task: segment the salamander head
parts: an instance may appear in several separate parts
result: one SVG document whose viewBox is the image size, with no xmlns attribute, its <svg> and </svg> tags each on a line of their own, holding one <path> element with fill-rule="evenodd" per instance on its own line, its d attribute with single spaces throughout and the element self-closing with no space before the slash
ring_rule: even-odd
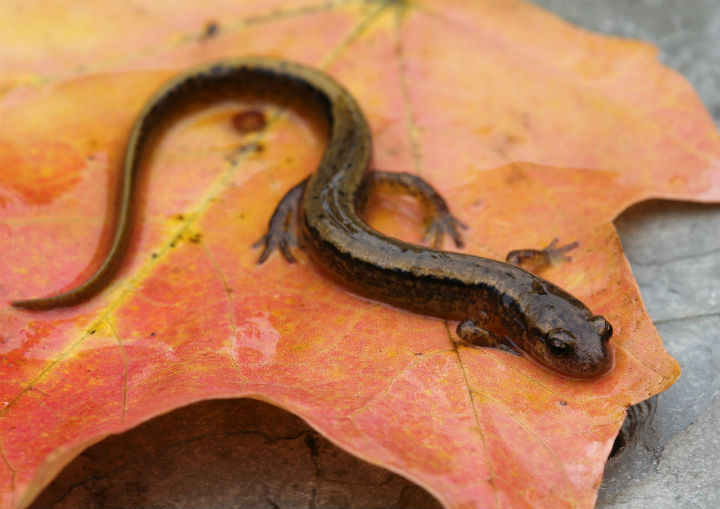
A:
<svg viewBox="0 0 720 509">
<path fill-rule="evenodd" d="M 606 373 L 612 366 L 612 356 L 608 349 L 607 345 L 612 333 L 612 326 L 603 316 L 595 315 L 582 322 L 578 322 L 561 327 L 551 327 L 548 331 L 543 331 L 536 341 L 536 346 L 529 354 L 538 361 L 554 370 L 573 378 L 590 378 Z"/>
<path fill-rule="evenodd" d="M 511 313 L 513 316 L 511 328 L 514 339 L 518 340 L 522 349 L 533 359 L 552 370 L 569 377 L 586 379 L 602 375 L 611 369 L 613 362 L 608 343 L 613 332 L 611 324 L 602 316 L 594 315 L 584 304 L 561 289 L 542 280 L 542 291 L 534 291 L 520 300 L 526 303 L 516 302 Z"/>
</svg>

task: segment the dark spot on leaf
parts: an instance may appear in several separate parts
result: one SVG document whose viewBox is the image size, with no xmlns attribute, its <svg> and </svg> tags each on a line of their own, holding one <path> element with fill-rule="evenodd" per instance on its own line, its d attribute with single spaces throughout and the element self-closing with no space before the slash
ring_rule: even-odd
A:
<svg viewBox="0 0 720 509">
<path fill-rule="evenodd" d="M 266 125 L 267 121 L 263 111 L 255 109 L 252 109 L 234 114 L 231 120 L 233 128 L 237 131 L 244 134 L 262 130 Z"/>
<path fill-rule="evenodd" d="M 202 40 L 208 39 L 216 35 L 219 31 L 220 27 L 217 22 L 213 20 L 209 20 L 205 24 L 201 38 Z"/>
</svg>

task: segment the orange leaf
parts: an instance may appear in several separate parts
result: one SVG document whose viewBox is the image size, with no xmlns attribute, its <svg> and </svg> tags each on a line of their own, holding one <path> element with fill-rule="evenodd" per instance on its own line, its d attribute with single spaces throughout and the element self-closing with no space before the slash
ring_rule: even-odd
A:
<svg viewBox="0 0 720 509">
<path fill-rule="evenodd" d="M 645 312 L 611 220 L 629 204 L 654 196 L 711 201 L 720 198 L 720 137 L 693 91 L 681 77 L 658 64 L 652 46 L 584 33 L 533 7 L 515 0 L 426 0 L 422 2 L 313 1 L 153 3 L 140 9 L 107 1 L 79 3 L 5 1 L 0 30 L 12 43 L 2 48 L 0 152 L 0 296 L 4 301 L 46 295 L 74 285 L 95 268 L 106 247 L 123 144 L 132 120 L 152 91 L 174 73 L 201 62 L 241 54 L 281 56 L 327 70 L 357 97 L 373 125 L 375 167 L 421 174 L 448 199 L 456 215 L 469 225 L 466 252 L 501 259 L 509 249 L 545 246 L 553 237 L 580 242 L 571 262 L 543 273 L 611 320 L 616 364 L 611 374 L 592 381 L 567 380 L 508 353 L 459 345 L 447 324 L 360 299 L 327 282 L 302 254 L 293 266 L 276 256 L 260 267 L 250 245 L 262 235 L 273 208 L 283 193 L 315 168 L 326 140 L 307 118 L 264 104 L 273 121 L 261 138 L 234 132 L 229 119 L 249 104 L 240 98 L 185 116 L 164 134 L 141 169 L 136 227 L 128 255 L 110 287 L 89 302 L 69 309 L 29 313 L 6 307 L 0 312 L 1 390 L 0 430 L 0 506 L 26 506 L 59 469 L 90 444 L 174 408 L 205 398 L 253 396 L 295 412 L 345 450 L 416 480 L 449 507 L 592 507 L 606 459 L 627 407 L 667 388 L 680 374 Z M 387 233 L 416 242 L 420 235 L 413 204 L 379 197 L 371 208 L 371 224 Z"/>
</svg>

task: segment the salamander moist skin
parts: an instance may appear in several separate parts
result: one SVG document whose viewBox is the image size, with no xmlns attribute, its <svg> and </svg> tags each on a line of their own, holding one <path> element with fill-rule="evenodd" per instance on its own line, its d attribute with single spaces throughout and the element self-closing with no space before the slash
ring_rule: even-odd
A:
<svg viewBox="0 0 720 509">
<path fill-rule="evenodd" d="M 594 315 L 584 304 L 555 285 L 512 264 L 438 249 L 445 235 L 450 235 L 458 247 L 463 246 L 459 229 L 464 226 L 450 213 L 446 202 L 430 184 L 411 174 L 369 170 L 372 140 L 368 123 L 356 101 L 343 87 L 324 73 L 299 64 L 267 58 L 241 58 L 202 65 L 175 77 L 156 92 L 138 116 L 128 140 L 118 200 L 117 220 L 111 248 L 98 270 L 83 283 L 69 291 L 48 297 L 15 301 L 12 306 L 28 309 L 47 309 L 73 305 L 93 296 L 108 284 L 125 253 L 130 230 L 137 170 L 149 137 L 188 104 L 209 103 L 233 97 L 248 97 L 269 100 L 318 115 L 328 127 L 328 144 L 317 171 L 287 192 L 272 215 L 266 235 L 256 245 L 264 248 L 258 262 L 263 263 L 276 248 L 291 262 L 295 261 L 290 248 L 299 242 L 311 260 L 332 278 L 360 295 L 420 313 L 460 322 L 457 328 L 459 337 L 475 345 L 520 351 L 552 371 L 574 378 L 592 378 L 609 370 L 613 359 L 607 345 L 613 329 L 604 318 Z M 426 217 L 426 236 L 433 247 L 427 248 L 388 237 L 369 227 L 363 219 L 369 195 L 379 187 L 413 195 L 421 203 Z M 552 252 L 568 251 L 570 245 Z"/>
</svg>

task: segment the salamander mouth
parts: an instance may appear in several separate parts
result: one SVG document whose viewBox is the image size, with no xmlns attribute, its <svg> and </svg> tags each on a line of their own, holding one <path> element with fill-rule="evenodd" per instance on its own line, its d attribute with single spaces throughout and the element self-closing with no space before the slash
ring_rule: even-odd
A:
<svg viewBox="0 0 720 509">
<path fill-rule="evenodd" d="M 567 362 L 561 363 L 559 373 L 564 376 L 570 378 L 585 379 L 595 378 L 610 372 L 614 364 L 614 356 L 608 351 L 600 358 L 579 360 L 577 359 L 568 359 Z"/>
</svg>

